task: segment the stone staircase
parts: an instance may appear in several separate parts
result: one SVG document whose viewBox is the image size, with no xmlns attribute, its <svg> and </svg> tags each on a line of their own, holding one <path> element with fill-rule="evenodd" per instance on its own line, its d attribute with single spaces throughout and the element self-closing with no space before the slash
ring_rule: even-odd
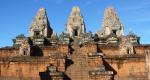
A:
<svg viewBox="0 0 150 80">
<path fill-rule="evenodd" d="M 88 63 L 88 59 L 87 55 L 83 55 L 80 50 L 81 49 L 79 45 L 78 46 L 76 42 L 75 45 L 73 47 L 75 51 L 73 53 L 70 57 L 74 63 L 67 68 L 66 73 L 71 80 L 88 80 L 88 71 L 89 73 L 88 69 L 89 71 Z"/>
</svg>

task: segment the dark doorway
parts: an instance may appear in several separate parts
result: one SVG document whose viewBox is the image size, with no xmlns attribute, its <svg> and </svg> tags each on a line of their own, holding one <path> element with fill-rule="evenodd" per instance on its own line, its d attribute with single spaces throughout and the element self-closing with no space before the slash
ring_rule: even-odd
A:
<svg viewBox="0 0 150 80">
<path fill-rule="evenodd" d="M 34 35 L 37 36 L 41 35 L 40 34 L 40 32 L 38 31 L 34 31 Z"/>
<path fill-rule="evenodd" d="M 112 31 L 115 36 L 117 31 L 115 30 L 114 30 Z"/>
<path fill-rule="evenodd" d="M 76 28 L 74 32 L 75 36 L 78 36 L 78 30 Z"/>
<path fill-rule="evenodd" d="M 35 57 L 39 56 L 43 56 L 43 52 L 41 48 L 38 46 L 33 46 L 32 49 L 30 56 L 37 56 Z"/>
<path fill-rule="evenodd" d="M 25 53 L 22 55 L 26 55 L 26 51 L 22 51 Z"/>
<path fill-rule="evenodd" d="M 48 72 L 39 72 L 40 80 L 52 80 L 51 77 L 50 77 Z"/>
</svg>

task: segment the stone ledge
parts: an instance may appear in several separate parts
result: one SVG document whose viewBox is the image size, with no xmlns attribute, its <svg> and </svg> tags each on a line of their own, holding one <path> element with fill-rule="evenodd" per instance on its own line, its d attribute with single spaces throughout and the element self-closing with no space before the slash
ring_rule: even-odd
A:
<svg viewBox="0 0 150 80">
<path fill-rule="evenodd" d="M 113 71 L 101 71 L 97 70 L 97 71 L 92 70 L 94 71 L 89 71 L 89 75 L 113 75 L 114 74 Z"/>
</svg>

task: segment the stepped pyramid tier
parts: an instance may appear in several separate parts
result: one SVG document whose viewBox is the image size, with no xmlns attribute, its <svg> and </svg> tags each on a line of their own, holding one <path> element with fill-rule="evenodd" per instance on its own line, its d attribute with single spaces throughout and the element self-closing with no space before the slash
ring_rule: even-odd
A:
<svg viewBox="0 0 150 80">
<path fill-rule="evenodd" d="M 32 23 L 29 31 L 29 35 L 30 37 L 39 36 L 43 36 L 49 38 L 50 38 L 53 32 L 52 28 L 50 26 L 46 12 L 46 9 L 42 7 L 43 8 L 40 8 L 35 17 Z"/>
<path fill-rule="evenodd" d="M 80 12 L 80 8 L 76 6 L 75 5 L 72 9 L 72 11 L 69 17 L 68 21 L 66 25 L 66 34 L 67 32 L 70 36 L 71 37 L 78 36 L 82 34 L 86 33 L 86 30 L 83 18 Z"/>
<path fill-rule="evenodd" d="M 35 17 L 29 30 L 31 36 L 27 37 L 22 34 L 19 35 L 15 38 L 13 40 L 14 43 L 13 46 L 0 48 L 0 80 L 21 80 L 19 79 L 26 80 L 150 80 L 150 44 L 140 44 L 138 36 L 131 32 L 127 35 L 123 35 L 123 27 L 117 15 L 112 7 L 108 7 L 105 11 L 102 31 L 101 31 L 94 35 L 91 31 L 87 32 L 86 31 L 83 19 L 80 13 L 79 7 L 74 6 L 68 20 L 66 27 L 66 32 L 63 32 L 58 35 L 52 30 L 49 24 L 45 9 L 40 7 L 40 9 Z"/>
<path fill-rule="evenodd" d="M 123 26 L 118 17 L 114 9 L 113 10 L 113 6 L 112 8 L 111 6 L 107 8 L 106 9 L 104 13 L 104 17 L 102 25 L 102 30 L 96 33 L 100 36 L 107 36 L 113 34 L 117 35 L 117 37 L 121 37 L 120 36 L 124 35 L 124 30 Z"/>
</svg>

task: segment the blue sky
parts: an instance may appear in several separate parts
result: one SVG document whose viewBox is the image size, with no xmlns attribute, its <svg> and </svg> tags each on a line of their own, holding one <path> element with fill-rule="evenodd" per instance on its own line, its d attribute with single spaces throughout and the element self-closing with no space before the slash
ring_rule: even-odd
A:
<svg viewBox="0 0 150 80">
<path fill-rule="evenodd" d="M 65 30 L 65 25 L 68 19 L 68 17 L 70 13 L 73 6 L 79 6 L 84 19 L 86 25 L 87 31 L 91 31 L 94 33 L 98 30 L 102 29 L 101 28 L 104 11 L 105 8 L 109 6 L 113 6 L 117 12 L 117 13 L 120 18 L 120 19 L 124 26 L 125 30 L 125 34 L 126 34 L 131 30 L 136 34 L 141 37 L 141 42 L 142 44 L 146 44 L 150 43 L 150 0 L 0 0 L 0 47 L 9 45 L 8 46 L 12 45 L 12 39 L 16 37 L 19 34 L 23 34 L 27 36 L 28 36 L 28 31 L 31 23 L 39 8 L 42 7 L 46 7 L 48 16 L 51 26 L 55 32 L 59 34 L 60 33 Z"/>
</svg>

